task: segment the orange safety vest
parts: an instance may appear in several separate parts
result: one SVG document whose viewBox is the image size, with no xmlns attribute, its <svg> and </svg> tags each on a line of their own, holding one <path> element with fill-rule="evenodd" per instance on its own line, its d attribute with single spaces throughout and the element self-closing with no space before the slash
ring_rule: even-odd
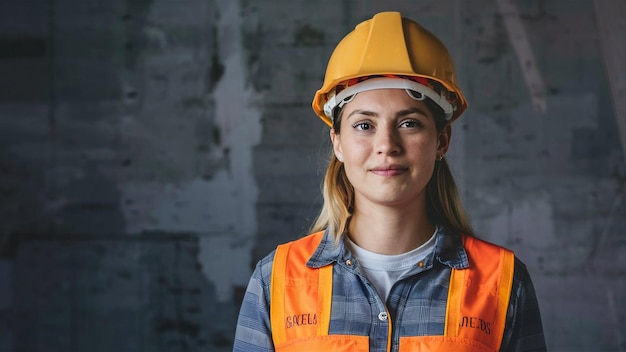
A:
<svg viewBox="0 0 626 352">
<path fill-rule="evenodd" d="M 502 341 L 512 284 L 514 265 L 514 254 L 508 250 L 463 234 L 463 240 L 469 261 L 469 269 L 452 269 L 448 294 L 444 336 L 424 336 L 400 337 L 400 352 L 418 351 L 423 352 L 449 351 L 488 352 L 498 351 Z M 369 336 L 328 335 L 331 313 L 333 264 L 318 268 L 310 268 L 305 265 L 321 242 L 324 232 L 318 232 L 295 241 L 278 246 L 275 254 L 270 285 L 270 317 L 274 347 L 277 352 L 307 351 L 338 352 L 369 351 Z M 388 352 L 391 347 L 391 320 L 389 320 L 389 335 Z M 489 334 L 480 328 L 480 324 L 488 327 Z"/>
</svg>

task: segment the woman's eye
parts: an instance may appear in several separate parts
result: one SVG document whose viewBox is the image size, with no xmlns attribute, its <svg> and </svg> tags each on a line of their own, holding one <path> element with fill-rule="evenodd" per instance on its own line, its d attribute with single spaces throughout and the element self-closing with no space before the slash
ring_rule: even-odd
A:
<svg viewBox="0 0 626 352">
<path fill-rule="evenodd" d="M 359 122 L 355 124 L 353 124 L 353 128 L 354 128 L 358 130 L 363 130 L 363 131 L 371 129 L 371 127 L 370 123 L 366 122 Z"/>
<path fill-rule="evenodd" d="M 414 128 L 419 127 L 422 125 L 419 121 L 415 120 L 406 120 L 401 122 L 400 127 L 407 128 Z"/>
</svg>

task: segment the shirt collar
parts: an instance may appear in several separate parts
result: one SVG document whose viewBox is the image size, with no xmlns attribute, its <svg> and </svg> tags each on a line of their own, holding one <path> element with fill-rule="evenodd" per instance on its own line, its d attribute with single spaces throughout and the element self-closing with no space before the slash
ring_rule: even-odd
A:
<svg viewBox="0 0 626 352">
<path fill-rule="evenodd" d="M 438 226 L 436 242 L 434 252 L 436 259 L 443 264 L 455 269 L 464 269 L 469 267 L 468 256 L 463 245 L 463 241 L 460 234 L 446 230 L 443 226 Z"/>
<path fill-rule="evenodd" d="M 321 241 L 316 250 L 307 263 L 307 267 L 319 268 L 330 264 L 341 259 L 344 252 L 344 245 L 343 241 L 338 241 L 336 244 L 335 241 L 334 236 L 331 236 L 328 230 L 326 230 Z"/>
<path fill-rule="evenodd" d="M 439 262 L 454 269 L 463 269 L 469 267 L 468 258 L 467 254 L 464 248 L 461 236 L 457 233 L 453 233 L 443 228 L 443 226 L 437 226 L 437 230 L 435 242 L 434 255 Z M 319 268 L 338 261 L 343 261 L 346 251 L 347 253 L 343 240 L 336 243 L 334 237 L 329 234 L 328 230 L 326 230 L 322 239 L 316 250 L 307 263 L 307 267 Z"/>
</svg>

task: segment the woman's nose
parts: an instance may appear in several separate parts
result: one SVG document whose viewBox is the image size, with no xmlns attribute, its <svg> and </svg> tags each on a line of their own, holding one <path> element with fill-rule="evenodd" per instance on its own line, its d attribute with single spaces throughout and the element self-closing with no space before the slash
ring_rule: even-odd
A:
<svg viewBox="0 0 626 352">
<path fill-rule="evenodd" d="M 376 140 L 375 150 L 379 154 L 392 155 L 400 153 L 401 149 L 401 144 L 399 138 L 398 132 L 396 129 L 388 127 L 383 127 L 378 129 L 375 140 Z"/>
</svg>

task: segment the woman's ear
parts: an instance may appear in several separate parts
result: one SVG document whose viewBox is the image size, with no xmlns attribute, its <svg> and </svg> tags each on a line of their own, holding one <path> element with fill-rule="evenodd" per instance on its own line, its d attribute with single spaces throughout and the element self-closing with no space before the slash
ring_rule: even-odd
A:
<svg viewBox="0 0 626 352">
<path fill-rule="evenodd" d="M 334 129 L 330 129 L 330 136 L 333 146 L 333 150 L 336 157 L 339 161 L 343 161 L 343 154 L 342 150 L 341 145 L 340 135 L 336 134 Z"/>
<path fill-rule="evenodd" d="M 439 156 L 445 155 L 448 149 L 450 144 L 451 132 L 452 132 L 450 123 L 449 123 L 444 126 L 444 128 L 439 132 L 438 139 L 438 147 L 437 151 Z"/>
</svg>

